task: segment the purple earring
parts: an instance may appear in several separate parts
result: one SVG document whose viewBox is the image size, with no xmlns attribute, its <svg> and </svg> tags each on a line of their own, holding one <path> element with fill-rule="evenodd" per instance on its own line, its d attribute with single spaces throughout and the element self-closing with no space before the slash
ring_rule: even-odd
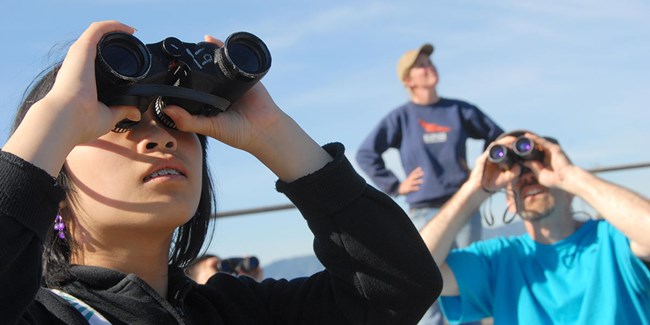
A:
<svg viewBox="0 0 650 325">
<path fill-rule="evenodd" d="M 62 218 L 60 214 L 57 214 L 54 224 L 54 230 L 58 231 L 58 237 L 61 239 L 65 239 L 65 232 L 64 234 L 65 225 Z"/>
</svg>

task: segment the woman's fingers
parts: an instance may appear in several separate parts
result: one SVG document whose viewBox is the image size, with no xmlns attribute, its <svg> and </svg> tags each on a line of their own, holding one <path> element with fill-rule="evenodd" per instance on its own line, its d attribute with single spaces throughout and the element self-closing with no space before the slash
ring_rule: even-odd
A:
<svg viewBox="0 0 650 325">
<path fill-rule="evenodd" d="M 205 35 L 204 37 L 204 41 L 214 44 L 221 47 L 222 46 L 224 45 L 224 42 L 220 40 L 209 35 Z"/>
<path fill-rule="evenodd" d="M 63 63 L 62 70 L 70 70 L 75 75 L 84 74 L 84 70 L 89 70 L 88 66 L 92 65 L 94 74 L 94 61 L 97 51 L 96 52 L 97 45 L 102 37 L 106 34 L 112 32 L 123 32 L 131 34 L 136 30 L 134 28 L 116 21 L 104 21 L 102 22 L 96 22 L 91 24 L 72 45 L 69 50 Z M 87 64 L 79 64 L 80 61 Z"/>
</svg>

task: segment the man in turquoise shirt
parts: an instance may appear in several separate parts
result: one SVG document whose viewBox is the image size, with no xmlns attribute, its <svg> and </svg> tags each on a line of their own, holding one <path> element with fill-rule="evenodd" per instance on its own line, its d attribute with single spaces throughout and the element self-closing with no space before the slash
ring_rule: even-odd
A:
<svg viewBox="0 0 650 325">
<path fill-rule="evenodd" d="M 650 210 L 650 202 L 645 198 L 624 188 L 601 179 L 572 164 L 557 143 L 524 131 L 515 131 L 504 135 L 494 142 L 511 153 L 516 140 L 523 136 L 534 141 L 534 147 L 542 153 L 542 158 L 530 160 L 511 154 L 511 164 L 499 164 L 487 158 L 492 146 L 478 158 L 470 177 L 434 218 L 420 232 L 443 273 L 444 285 L 440 301 L 443 312 L 451 324 L 493 317 L 496 324 L 650 324 Z M 450 250 L 455 234 L 490 194 L 501 189 L 505 189 L 508 206 L 523 219 L 526 234 L 517 237 L 499 238 L 476 243 L 464 249 Z M 603 219 L 581 222 L 573 218 L 572 200 L 576 195 L 593 207 Z"/>
</svg>

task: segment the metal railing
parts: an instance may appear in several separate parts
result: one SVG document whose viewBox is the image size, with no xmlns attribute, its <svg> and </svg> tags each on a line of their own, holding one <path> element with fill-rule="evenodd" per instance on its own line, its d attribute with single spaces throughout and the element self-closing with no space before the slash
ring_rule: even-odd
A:
<svg viewBox="0 0 650 325">
<path fill-rule="evenodd" d="M 255 208 L 236 210 L 220 212 L 213 214 L 211 218 L 216 218 L 231 217 L 235 216 L 269 212 L 282 210 L 295 209 L 295 205 L 289 203 L 285 204 L 270 206 Z M 594 173 L 602 173 L 606 172 L 617 171 L 650 167 L 650 162 L 641 163 L 620 165 L 613 166 L 588 169 L 589 172 Z"/>
</svg>

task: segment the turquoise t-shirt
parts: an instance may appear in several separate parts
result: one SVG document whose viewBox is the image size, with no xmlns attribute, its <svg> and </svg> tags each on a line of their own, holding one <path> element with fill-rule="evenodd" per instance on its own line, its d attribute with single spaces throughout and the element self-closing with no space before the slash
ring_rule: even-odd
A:
<svg viewBox="0 0 650 325">
<path fill-rule="evenodd" d="M 494 239 L 475 243 L 466 248 L 452 251 L 446 260 L 459 284 L 460 296 L 440 297 L 440 307 L 450 323 L 466 322 L 493 316 L 494 324 L 650 324 L 650 272 L 647 266 L 631 252 L 628 239 L 608 222 L 591 220 L 582 225 L 575 233 L 560 242 L 550 245 L 535 242 L 527 234 L 515 237 Z"/>
</svg>

